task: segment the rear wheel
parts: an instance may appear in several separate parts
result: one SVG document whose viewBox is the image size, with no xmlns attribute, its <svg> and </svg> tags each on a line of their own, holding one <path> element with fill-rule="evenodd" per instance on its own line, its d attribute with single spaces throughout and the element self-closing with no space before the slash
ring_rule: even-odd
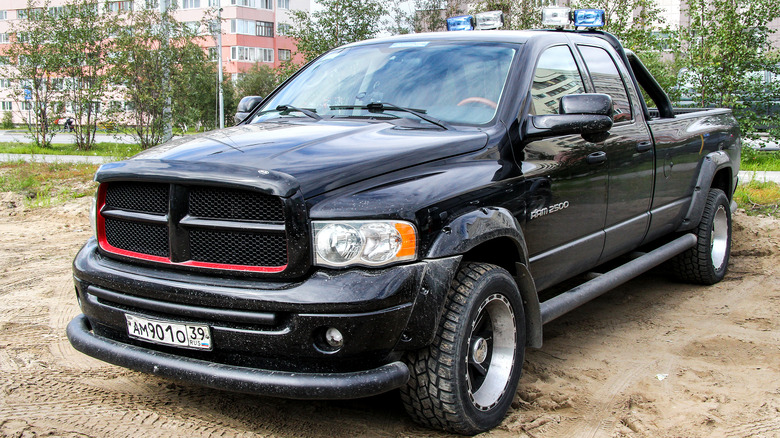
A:
<svg viewBox="0 0 780 438">
<path fill-rule="evenodd" d="M 701 220 L 696 230 L 698 240 L 695 246 L 672 259 L 672 268 L 677 277 L 685 281 L 708 285 L 715 284 L 723 279 L 727 271 L 730 253 L 732 227 L 729 200 L 723 191 L 719 189 L 710 189 Z"/>
<path fill-rule="evenodd" d="M 411 374 L 409 383 L 401 389 L 402 400 L 407 411 L 415 421 L 425 426 L 463 434 L 474 434 L 491 429 L 502 421 L 513 399 L 522 370 L 525 342 L 525 321 L 522 303 L 516 284 L 508 272 L 494 265 L 479 263 L 466 263 L 459 271 L 450 289 L 436 337 L 429 347 L 407 354 L 407 361 Z"/>
</svg>

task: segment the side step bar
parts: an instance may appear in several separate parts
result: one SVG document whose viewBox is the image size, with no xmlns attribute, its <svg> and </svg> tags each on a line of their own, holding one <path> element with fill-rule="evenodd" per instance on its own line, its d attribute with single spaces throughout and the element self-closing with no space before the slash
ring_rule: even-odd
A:
<svg viewBox="0 0 780 438">
<path fill-rule="evenodd" d="M 589 281 L 541 303 L 540 308 L 542 324 L 545 324 L 580 306 L 651 269 L 696 245 L 697 241 L 696 235 L 688 233 L 658 248 Z"/>
</svg>

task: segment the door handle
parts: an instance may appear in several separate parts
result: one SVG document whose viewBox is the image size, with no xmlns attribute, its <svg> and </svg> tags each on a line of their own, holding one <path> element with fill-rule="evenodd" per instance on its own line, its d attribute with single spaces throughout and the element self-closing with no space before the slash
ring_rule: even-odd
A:
<svg viewBox="0 0 780 438">
<path fill-rule="evenodd" d="M 586 157 L 586 162 L 589 164 L 599 164 L 604 162 L 607 160 L 607 156 L 606 152 L 602 151 L 598 151 L 590 154 Z"/>
<path fill-rule="evenodd" d="M 652 149 L 653 145 L 652 141 L 645 141 L 637 143 L 637 144 L 636 148 L 637 152 L 643 153 L 644 152 L 649 151 Z"/>
</svg>

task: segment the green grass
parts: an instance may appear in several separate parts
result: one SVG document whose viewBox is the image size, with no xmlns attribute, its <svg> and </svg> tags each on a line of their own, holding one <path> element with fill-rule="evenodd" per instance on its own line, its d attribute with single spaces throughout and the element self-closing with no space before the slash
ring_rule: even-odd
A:
<svg viewBox="0 0 780 438">
<path fill-rule="evenodd" d="M 734 195 L 734 199 L 740 207 L 744 209 L 749 214 L 763 214 L 774 217 L 780 217 L 780 185 L 772 182 L 751 181 L 745 184 L 739 185 Z"/>
<path fill-rule="evenodd" d="M 0 192 L 15 192 L 24 195 L 25 206 L 32 207 L 44 207 L 85 196 L 91 196 L 95 190 L 95 183 L 91 182 L 93 175 L 99 166 L 88 164 L 60 163 L 41 163 L 9 162 L 0 164 Z"/>
<path fill-rule="evenodd" d="M 0 142 L 0 153 L 19 154 L 67 155 L 110 156 L 122 158 L 131 156 L 141 152 L 141 148 L 135 144 L 128 144 L 108 142 L 98 143 L 89 151 L 83 151 L 76 148 L 75 144 L 52 144 L 51 147 L 43 148 L 28 144 L 16 142 Z"/>
<path fill-rule="evenodd" d="M 780 151 L 761 151 L 748 147 L 742 147 L 741 166 L 740 170 L 745 171 L 780 171 Z"/>
</svg>

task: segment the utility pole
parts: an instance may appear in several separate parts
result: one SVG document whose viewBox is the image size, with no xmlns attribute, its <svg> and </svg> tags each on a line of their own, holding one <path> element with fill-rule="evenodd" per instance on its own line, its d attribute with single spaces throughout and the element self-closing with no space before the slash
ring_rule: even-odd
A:
<svg viewBox="0 0 780 438">
<path fill-rule="evenodd" d="M 166 93 L 166 102 L 163 111 L 164 124 L 163 143 L 171 140 L 173 136 L 172 131 L 171 101 L 170 84 L 170 71 L 166 66 L 164 73 L 164 89 Z M 162 42 L 164 50 L 169 47 L 170 29 L 170 25 L 167 19 L 167 14 L 170 2 L 170 0 L 159 0 L 159 7 L 162 17 L 163 35 Z"/>
<path fill-rule="evenodd" d="M 219 126 L 220 129 L 224 128 L 224 105 L 222 83 L 223 83 L 222 44 L 222 18 L 221 14 L 223 10 L 221 7 L 221 3 L 218 3 L 218 7 L 217 40 L 217 50 L 218 64 L 217 69 L 218 81 L 217 88 L 218 92 Z"/>
</svg>

